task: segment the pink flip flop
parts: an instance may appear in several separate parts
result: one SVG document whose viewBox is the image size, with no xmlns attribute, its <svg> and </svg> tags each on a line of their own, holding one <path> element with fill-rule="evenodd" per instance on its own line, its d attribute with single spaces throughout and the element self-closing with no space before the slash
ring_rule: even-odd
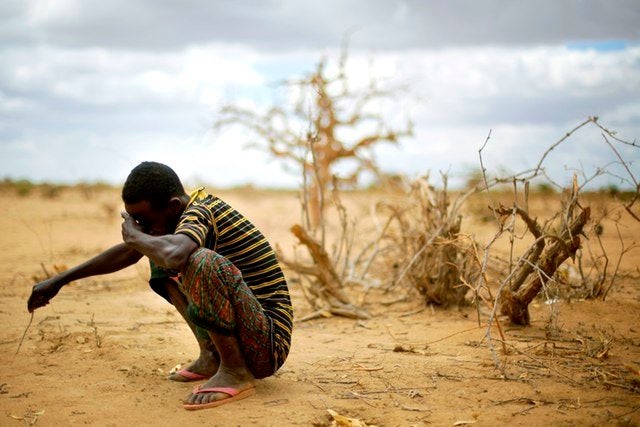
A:
<svg viewBox="0 0 640 427">
<path fill-rule="evenodd" d="M 170 380 L 180 382 L 186 382 L 197 381 L 207 379 L 210 377 L 208 376 L 192 372 L 185 369 L 183 369 L 176 372 L 169 377 Z M 185 378 L 187 380 L 183 381 L 177 380 L 173 379 L 170 377 L 177 374 Z"/>
<path fill-rule="evenodd" d="M 189 410 L 197 410 L 211 408 L 215 407 L 238 400 L 240 400 L 255 394 L 255 387 L 251 387 L 243 390 L 239 390 L 229 387 L 222 387 L 200 388 L 196 387 L 191 394 L 218 393 L 223 393 L 228 395 L 230 397 L 203 404 L 183 404 L 184 409 Z"/>
</svg>

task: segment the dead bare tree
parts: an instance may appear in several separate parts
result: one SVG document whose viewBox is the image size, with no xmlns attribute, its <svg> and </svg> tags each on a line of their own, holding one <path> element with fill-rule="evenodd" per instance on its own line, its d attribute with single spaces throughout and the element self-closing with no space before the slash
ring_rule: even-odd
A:
<svg viewBox="0 0 640 427">
<path fill-rule="evenodd" d="M 273 107 L 263 114 L 233 105 L 224 106 L 214 124 L 214 130 L 233 124 L 252 130 L 258 139 L 266 143 L 268 152 L 276 158 L 285 161 L 292 161 L 306 172 L 309 184 L 308 199 L 311 225 L 315 228 L 319 225 L 324 199 L 335 177 L 342 183 L 355 184 L 363 172 L 368 171 L 375 174 L 379 172 L 373 149 L 377 145 L 384 143 L 396 144 L 402 137 L 412 136 L 412 124 L 408 122 L 404 129 L 392 129 L 380 113 L 374 111 L 373 106 L 378 101 L 394 98 L 395 90 L 380 88 L 377 80 L 372 77 L 365 89 L 352 89 L 346 68 L 349 50 L 344 46 L 336 71 L 333 75 L 328 70 L 326 58 L 320 59 L 315 70 L 300 78 L 284 82 L 285 89 L 295 100 L 289 105 Z M 345 175 L 339 177 L 335 166 L 345 160 L 351 161 L 355 167 Z M 310 125 L 315 135 L 310 154 L 305 149 L 310 136 L 303 130 Z"/>
</svg>

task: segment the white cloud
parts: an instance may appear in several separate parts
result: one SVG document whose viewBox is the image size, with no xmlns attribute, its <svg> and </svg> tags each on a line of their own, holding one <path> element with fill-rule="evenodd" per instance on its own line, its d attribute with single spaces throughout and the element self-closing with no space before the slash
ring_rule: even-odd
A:
<svg viewBox="0 0 640 427">
<path fill-rule="evenodd" d="M 28 111 L 33 109 L 34 103 L 28 99 L 17 97 L 9 96 L 4 93 L 0 91 L 0 111 L 4 114 L 12 114 L 24 112 Z"/>
<path fill-rule="evenodd" d="M 106 105 L 119 106 L 144 103 L 150 104 L 159 103 L 198 104 L 211 105 L 220 99 L 227 87 L 237 85 L 258 87 L 264 83 L 262 76 L 254 68 L 259 56 L 244 50 L 215 45 L 188 48 L 181 52 L 139 54 L 134 52 L 99 49 L 73 49 L 44 46 L 36 48 L 6 51 L 3 57 L 2 86 L 12 91 L 36 93 L 40 97 L 55 97 L 89 105 Z"/>
<path fill-rule="evenodd" d="M 418 174 L 428 171 L 449 171 L 458 178 L 467 170 L 479 167 L 478 151 L 490 129 L 493 137 L 484 153 L 485 164 L 493 175 L 503 169 L 518 172 L 535 166 L 546 149 L 589 116 L 600 116 L 602 123 L 620 131 L 620 137 L 632 140 L 640 133 L 640 115 L 637 101 L 640 97 L 640 49 L 634 48 L 611 52 L 573 51 L 561 46 L 543 46 L 535 48 L 471 48 L 384 54 L 375 58 L 375 65 L 382 63 L 380 75 L 394 76 L 410 86 L 411 92 L 395 105 L 390 105 L 383 115 L 387 117 L 398 116 L 398 110 L 411 114 L 416 124 L 415 138 L 405 141 L 401 147 L 382 147 L 376 152 L 385 170 Z M 583 168 L 588 175 L 607 163 L 616 160 L 616 156 L 603 142 L 599 129 L 593 126 L 579 132 L 548 156 L 544 165 L 552 176 L 564 184 L 571 178 L 572 169 Z M 636 150 L 624 150 L 632 170 L 639 174 L 640 153 Z M 362 68 L 355 76 L 364 74 Z"/>
<path fill-rule="evenodd" d="M 438 48 L 444 46 L 459 46 L 556 44 L 567 40 L 638 39 L 640 34 L 637 23 L 640 19 L 640 8 L 636 0 L 618 0 L 614 3 L 604 0 L 540 0 L 536 2 L 506 2 L 502 0 L 450 0 L 446 2 L 430 0 L 405 0 L 401 2 L 378 0 L 317 1 L 299 0 L 216 2 L 201 0 L 188 0 L 177 2 L 138 0 L 134 2 L 121 0 L 4 0 L 1 12 L 10 25 L 0 25 L 7 39 L 53 43 L 68 46 L 96 46 L 132 49 L 177 50 L 189 45 L 213 42 L 239 43 L 273 51 L 296 48 L 313 49 L 339 45 L 345 33 L 354 32 L 353 43 L 359 47 L 370 49 Z M 23 25 L 13 25 L 20 20 Z"/>
<path fill-rule="evenodd" d="M 627 139 L 635 139 L 640 132 L 640 46 L 632 44 L 614 51 L 567 48 L 566 41 L 588 37 L 637 39 L 640 34 L 633 18 L 640 15 L 636 3 L 624 1 L 614 7 L 594 0 L 584 11 L 573 2 L 511 5 L 494 14 L 497 3 L 405 1 L 401 3 L 358 1 L 331 4 L 290 2 L 240 2 L 224 4 L 194 1 L 159 5 L 154 2 L 62 1 L 6 2 L 0 9 L 0 50 L 0 139 L 3 145 L 0 175 L 28 175 L 41 179 L 108 179 L 118 183 L 138 161 L 154 158 L 174 165 L 184 177 L 197 176 L 222 186 L 249 180 L 259 184 L 282 185 L 298 180 L 263 153 L 243 148 L 249 133 L 236 127 L 223 134 L 208 133 L 218 107 L 226 102 L 263 111 L 271 105 L 284 105 L 293 98 L 273 93 L 273 83 L 311 71 L 323 52 L 329 59 L 328 70 L 336 70 L 337 46 L 346 30 L 355 29 L 348 65 L 351 88 L 367 86 L 371 72 L 385 85 L 407 86 L 394 101 L 376 103 L 374 108 L 398 129 L 410 118 L 417 124 L 415 137 L 398 147 L 382 146 L 377 155 L 385 169 L 417 174 L 430 169 L 459 171 L 477 164 L 477 151 L 491 128 L 494 136 L 486 152 L 489 167 L 519 170 L 534 163 L 547 146 L 589 115 L 596 115 Z M 564 164 L 592 164 L 606 155 L 598 131 L 581 133 L 574 142 L 549 157 L 549 168 L 564 176 Z M 574 18 L 538 26 L 556 12 Z M 29 159 L 22 147 L 37 147 L 36 159 Z M 462 25 L 475 16 L 481 21 L 474 26 Z M 596 18 L 601 26 L 587 27 Z M 98 166 L 107 158 L 110 167 Z M 639 156 L 633 149 L 624 155 Z"/>
<path fill-rule="evenodd" d="M 70 23 L 82 17 L 80 6 L 76 0 L 38 0 L 36 1 L 27 2 L 27 8 L 26 16 L 28 24 L 33 27 L 46 26 L 50 24 L 63 22 Z"/>
</svg>

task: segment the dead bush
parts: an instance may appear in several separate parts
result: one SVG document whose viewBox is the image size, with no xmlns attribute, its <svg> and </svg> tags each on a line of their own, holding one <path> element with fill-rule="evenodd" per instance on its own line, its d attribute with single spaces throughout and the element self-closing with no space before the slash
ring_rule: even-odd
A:
<svg viewBox="0 0 640 427">
<path fill-rule="evenodd" d="M 390 219 L 395 223 L 395 227 L 389 229 L 387 236 L 393 243 L 391 255 L 387 259 L 397 267 L 397 276 L 393 278 L 392 286 L 406 280 L 423 295 L 427 304 L 434 304 L 446 307 L 466 304 L 465 296 L 469 289 L 468 284 L 476 281 L 480 270 L 475 252 L 475 243 L 472 237 L 461 233 L 462 216 L 459 210 L 461 203 L 450 203 L 446 176 L 443 176 L 443 189 L 437 189 L 429 183 L 429 177 L 425 176 L 413 182 L 409 190 L 402 198 L 391 203 L 381 203 L 380 208 L 388 212 Z"/>
</svg>

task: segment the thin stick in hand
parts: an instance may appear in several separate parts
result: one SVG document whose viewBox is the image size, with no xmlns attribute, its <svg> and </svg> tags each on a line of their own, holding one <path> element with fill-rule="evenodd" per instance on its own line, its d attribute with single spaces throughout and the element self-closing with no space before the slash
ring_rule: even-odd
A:
<svg viewBox="0 0 640 427">
<path fill-rule="evenodd" d="M 27 332 L 31 325 L 34 317 L 34 312 L 31 312 L 31 314 L 29 322 L 24 331 L 22 336 L 15 354 L 16 355 L 18 354 L 26 336 Z"/>
</svg>

